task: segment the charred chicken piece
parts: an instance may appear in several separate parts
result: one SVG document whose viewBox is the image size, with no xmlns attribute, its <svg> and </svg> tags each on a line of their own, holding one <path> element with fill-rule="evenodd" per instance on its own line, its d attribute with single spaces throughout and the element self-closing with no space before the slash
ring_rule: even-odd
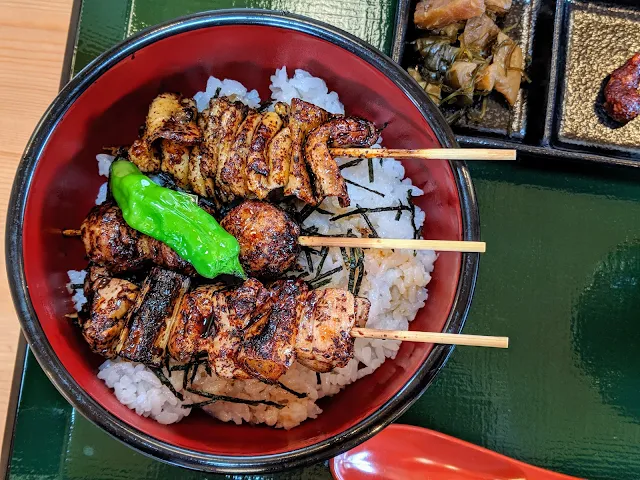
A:
<svg viewBox="0 0 640 480">
<path fill-rule="evenodd" d="M 112 273 L 138 270 L 152 264 L 175 270 L 193 273 L 193 267 L 168 246 L 131 228 L 125 221 L 121 209 L 112 203 L 107 202 L 93 208 L 81 226 L 81 236 L 88 259 L 93 263 L 106 267 Z"/>
<path fill-rule="evenodd" d="M 224 289 L 224 284 L 199 286 L 184 296 L 172 326 L 167 347 L 168 354 L 174 359 L 180 362 L 185 363 L 193 361 L 198 354 L 205 349 L 203 345 L 203 338 L 212 326 L 213 296 L 218 291 Z"/>
<path fill-rule="evenodd" d="M 160 138 L 181 144 L 192 145 L 201 142 L 202 134 L 196 122 L 197 116 L 197 110 L 194 100 L 174 93 L 164 93 L 159 95 L 152 101 L 146 118 L 144 138 L 149 145 Z"/>
<path fill-rule="evenodd" d="M 257 305 L 265 302 L 269 293 L 260 282 L 254 279 L 249 279 L 241 286 L 230 292 L 219 292 L 214 295 L 212 315 L 216 334 L 206 341 L 206 350 L 208 354 L 210 363 L 218 376 L 225 378 L 248 379 L 252 376 L 244 370 L 238 356 L 244 337 L 244 331 L 249 325 Z"/>
<path fill-rule="evenodd" d="M 252 376 L 266 383 L 275 383 L 295 361 L 295 343 L 298 332 L 297 303 L 306 297 L 308 288 L 304 282 L 297 280 L 280 280 L 273 285 L 271 293 L 273 304 L 266 325 L 259 331 L 247 331 L 238 359 L 244 370 Z"/>
<path fill-rule="evenodd" d="M 250 148 L 255 133 L 262 121 L 262 115 L 254 111 L 251 111 L 240 126 L 231 145 L 230 150 L 225 162 L 220 171 L 219 184 L 220 188 L 224 190 L 230 198 L 237 197 L 243 198 L 247 196 L 246 178 L 247 174 L 246 166 Z"/>
<path fill-rule="evenodd" d="M 189 164 L 190 150 L 188 146 L 167 140 L 161 140 L 161 146 L 162 154 L 161 171 L 168 173 L 174 180 L 177 186 L 183 189 L 187 189 L 190 187 L 189 174 Z"/>
<path fill-rule="evenodd" d="M 298 240 L 300 229 L 298 225 L 293 222 L 285 212 L 268 203 L 252 200 L 243 202 L 228 213 L 221 222 L 221 226 L 238 240 L 240 247 L 240 262 L 248 275 L 260 278 L 274 278 L 280 276 L 294 265 L 300 250 Z"/>
<path fill-rule="evenodd" d="M 285 127 L 277 133 L 269 145 L 267 149 L 268 171 L 268 186 L 269 190 L 274 190 L 286 187 L 289 177 L 290 166 L 292 153 L 292 139 L 290 127 Z"/>
<path fill-rule="evenodd" d="M 144 173 L 152 173 L 160 171 L 162 161 L 161 156 L 161 152 L 157 149 L 155 145 L 150 145 L 143 137 L 135 140 L 128 150 L 128 158 L 133 163 Z"/>
<path fill-rule="evenodd" d="M 327 372 L 339 367 L 344 367 L 353 356 L 354 341 L 349 332 L 354 327 L 356 318 L 356 302 L 354 297 L 349 291 L 333 288 L 329 288 L 322 290 L 312 290 L 307 297 L 306 302 L 309 306 L 309 311 L 303 313 L 296 343 L 296 351 L 298 362 L 318 372 Z"/>
<path fill-rule="evenodd" d="M 294 195 L 305 203 L 312 205 L 318 205 L 318 200 L 314 196 L 306 163 L 304 156 L 304 145 L 307 134 L 313 129 L 326 122 L 329 117 L 328 112 L 316 106 L 296 98 L 291 100 L 291 110 L 289 118 L 289 127 L 291 132 L 292 146 L 292 150 L 289 174 L 287 183 L 284 193 L 288 196 Z"/>
<path fill-rule="evenodd" d="M 107 358 L 115 358 L 116 350 L 123 329 L 125 325 L 125 318 L 128 312 L 135 302 L 139 292 L 138 286 L 126 280 L 100 276 L 91 281 L 92 299 L 88 318 L 82 322 L 82 334 L 93 351 Z"/>
<path fill-rule="evenodd" d="M 211 180 L 204 175 L 203 170 L 203 166 L 207 161 L 207 153 L 203 153 L 204 147 L 196 145 L 190 152 L 188 164 L 188 184 L 194 193 L 202 197 L 208 197 L 213 195 L 213 185 Z M 209 191 L 211 191 L 211 195 L 209 195 Z"/>
<path fill-rule="evenodd" d="M 617 69 L 612 73 L 604 91 L 605 99 L 605 108 L 608 114 L 616 121 L 622 123 L 626 123 L 637 117 L 640 113 L 640 93 L 638 89 L 640 86 L 640 53 L 636 53 L 622 66 Z"/>
<path fill-rule="evenodd" d="M 129 311 L 125 326 L 122 330 L 117 354 L 129 360 L 155 366 L 161 365 L 165 355 L 173 320 L 185 294 L 189 287 L 190 281 L 189 277 L 168 270 L 164 270 L 154 267 L 145 280 L 137 296 L 135 304 Z"/>
<path fill-rule="evenodd" d="M 374 124 L 363 119 L 355 117 L 344 117 L 331 120 L 315 128 L 307 137 L 305 148 L 305 157 L 315 180 L 316 198 L 320 203 L 327 196 L 337 196 L 341 207 L 349 206 L 350 202 L 345 181 L 336 162 L 329 152 L 329 144 L 334 147 L 368 147 L 374 144 L 379 136 Z"/>
<path fill-rule="evenodd" d="M 224 99 L 216 99 L 222 110 L 216 134 L 217 143 L 211 147 L 217 150 L 217 154 L 215 180 L 216 193 L 219 199 L 223 201 L 229 201 L 233 199 L 233 195 L 229 195 L 229 189 L 225 187 L 223 175 L 225 168 L 230 168 L 226 165 L 232 154 L 232 148 L 235 142 L 236 136 L 247 114 L 247 107 L 243 104 L 239 102 L 232 103 Z"/>
<path fill-rule="evenodd" d="M 261 122 L 253 136 L 249 150 L 246 165 L 247 196 L 254 196 L 261 200 L 265 199 L 268 195 L 270 191 L 269 186 L 269 175 L 268 148 L 271 141 L 281 129 L 283 122 L 280 116 L 274 112 L 267 112 L 262 117 Z"/>
</svg>

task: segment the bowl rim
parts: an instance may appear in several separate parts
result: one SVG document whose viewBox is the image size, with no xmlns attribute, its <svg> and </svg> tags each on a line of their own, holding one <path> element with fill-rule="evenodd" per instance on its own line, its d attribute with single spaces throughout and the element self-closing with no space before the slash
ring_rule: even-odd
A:
<svg viewBox="0 0 640 480">
<path fill-rule="evenodd" d="M 76 99 L 106 71 L 141 48 L 171 36 L 194 30 L 225 25 L 259 25 L 293 30 L 326 40 L 356 55 L 389 77 L 413 103 L 432 127 L 438 140 L 444 147 L 458 147 L 454 136 L 441 113 L 415 81 L 385 54 L 358 38 L 326 23 L 291 13 L 257 9 L 228 9 L 202 12 L 181 17 L 143 30 L 106 51 L 81 70 L 60 92 L 44 114 L 27 144 L 13 184 L 7 215 L 5 249 L 10 290 L 23 332 L 35 356 L 46 375 L 65 399 L 84 416 L 112 436 L 140 452 L 170 464 L 208 472 L 244 474 L 255 473 L 271 473 L 285 469 L 305 466 L 330 458 L 363 442 L 381 430 L 407 410 L 427 389 L 454 350 L 454 346 L 436 345 L 424 363 L 402 388 L 378 410 L 349 429 L 321 442 L 295 450 L 276 454 L 253 456 L 214 455 L 175 446 L 154 438 L 136 429 L 103 408 L 84 391 L 64 367 L 46 338 L 31 301 L 25 277 L 22 232 L 25 210 L 32 179 L 42 153 L 58 123 Z M 479 253 L 463 253 L 459 280 L 453 303 L 443 331 L 453 333 L 460 333 L 467 317 L 474 291 L 479 267 Z M 461 204 L 464 240 L 480 240 L 479 215 L 474 188 L 465 162 L 450 161 Z"/>
</svg>

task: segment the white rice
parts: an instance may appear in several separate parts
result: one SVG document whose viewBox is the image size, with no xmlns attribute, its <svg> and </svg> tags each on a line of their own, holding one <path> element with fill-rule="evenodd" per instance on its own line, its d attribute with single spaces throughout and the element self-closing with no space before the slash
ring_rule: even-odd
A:
<svg viewBox="0 0 640 480">
<path fill-rule="evenodd" d="M 307 396 L 301 399 L 276 386 L 267 385 L 256 380 L 227 380 L 206 373 L 204 367 L 199 367 L 191 388 L 208 393 L 255 400 L 267 400 L 285 405 L 283 409 L 263 405 L 253 406 L 220 401 L 204 407 L 207 412 L 223 421 L 259 423 L 289 429 L 322 413 L 315 400 L 337 393 L 347 385 L 375 371 L 388 358 L 394 358 L 400 346 L 398 341 L 357 338 L 355 342 L 355 357 L 344 367 L 318 376 L 315 372 L 297 363 L 280 379 L 284 385 Z M 437 256 L 433 251 L 367 250 L 364 255 L 365 273 L 359 294 L 368 298 L 372 305 L 366 327 L 406 330 L 428 297 L 427 289 Z M 369 208 L 407 205 L 408 195 L 418 196 L 424 193 L 407 180 L 401 163 L 393 159 L 373 159 L 374 182 L 369 182 L 369 165 L 367 161 L 342 170 L 344 177 L 377 193 L 349 184 L 348 191 L 353 207 L 342 209 L 335 198 L 327 198 L 319 208 L 332 212 L 331 216 L 314 211 L 304 222 L 304 227 L 316 227 L 321 234 L 346 234 L 349 230 L 357 234 L 370 229 L 362 215 L 355 215 L 331 222 L 330 217 L 353 210 L 358 205 Z M 150 416 L 161 423 L 174 423 L 190 413 L 190 409 L 181 407 L 207 399 L 182 390 L 184 372 L 174 371 L 170 378 L 173 388 L 185 398 L 181 402 L 146 366 L 121 360 L 108 360 L 100 368 L 99 376 L 114 392 L 121 402 L 141 415 Z M 292 78 L 288 77 L 285 66 L 272 75 L 270 88 L 273 101 L 289 102 L 296 97 L 317 105 L 333 113 L 344 113 L 344 108 L 336 92 L 330 92 L 324 81 L 302 70 L 296 70 Z M 425 213 L 416 206 L 414 215 L 404 209 L 396 221 L 396 211 L 366 214 L 379 237 L 414 238 L 414 229 L 420 233 L 425 219 Z M 229 96 L 254 108 L 261 103 L 256 89 L 249 92 L 242 84 L 233 80 L 210 77 L 204 92 L 198 92 L 194 97 L 199 111 L 203 110 L 219 88 L 220 96 Z M 313 256 L 313 270 L 307 265 L 306 254 L 299 257 L 299 265 L 308 272 L 303 278 L 309 280 L 318 275 L 339 267 L 344 269 L 332 276 L 330 286 L 347 288 L 349 277 L 340 249 L 330 249 L 321 272 L 317 272 L 319 257 Z M 98 154 L 99 173 L 106 176 L 112 157 Z M 70 282 L 75 283 L 69 271 Z M 339 164 L 348 159 L 338 159 Z"/>
<path fill-rule="evenodd" d="M 78 271 L 74 270 L 70 270 L 66 273 L 70 281 L 66 285 L 67 290 L 72 296 L 72 300 L 76 311 L 80 311 L 87 300 L 84 294 L 83 286 L 87 273 L 86 269 Z"/>
</svg>

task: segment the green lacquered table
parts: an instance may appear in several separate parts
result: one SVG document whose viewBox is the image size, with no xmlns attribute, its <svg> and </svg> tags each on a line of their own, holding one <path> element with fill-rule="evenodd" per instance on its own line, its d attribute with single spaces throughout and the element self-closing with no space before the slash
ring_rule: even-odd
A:
<svg viewBox="0 0 640 480">
<path fill-rule="evenodd" d="M 435 429 L 533 464 L 574 475 L 597 479 L 640 479 L 640 221 L 640 173 L 633 169 L 613 169 L 554 164 L 525 157 L 517 164 L 474 163 L 471 168 L 481 211 L 482 236 L 490 248 L 482 259 L 478 285 L 465 333 L 509 335 L 512 345 L 508 351 L 459 347 L 427 393 L 399 421 Z M 27 353 L 15 383 L 16 406 L 10 413 L 5 453 L 9 477 L 17 479 L 63 478 L 74 479 L 106 479 L 215 478 L 160 463 L 139 454 L 105 434 L 72 409 L 48 381 L 32 355 Z M 111 45 L 146 26 L 187 13 L 214 8 L 249 6 L 295 11 L 339 25 L 385 50 L 390 46 L 396 4 L 393 0 L 322 1 L 286 0 L 235 1 L 231 0 L 191 0 L 179 2 L 143 0 L 86 0 L 76 8 L 77 27 L 68 66 L 73 73 Z M 320 464 L 302 470 L 283 473 L 272 478 L 331 478 L 327 464 Z"/>
</svg>

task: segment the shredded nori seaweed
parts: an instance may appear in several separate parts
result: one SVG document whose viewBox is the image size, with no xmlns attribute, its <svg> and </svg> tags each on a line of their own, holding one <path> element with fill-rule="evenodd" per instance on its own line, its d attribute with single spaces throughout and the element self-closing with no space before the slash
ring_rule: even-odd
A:
<svg viewBox="0 0 640 480">
<path fill-rule="evenodd" d="M 153 372 L 163 385 L 165 385 L 180 401 L 184 400 L 183 395 L 179 392 L 177 392 L 170 381 L 165 375 L 161 367 L 149 367 L 152 372 Z"/>
<path fill-rule="evenodd" d="M 376 194 L 382 197 L 385 197 L 385 194 L 370 188 L 364 186 L 358 183 L 352 181 L 345 178 L 346 179 L 344 179 L 347 184 L 350 184 L 368 191 L 372 193 Z"/>
<path fill-rule="evenodd" d="M 331 283 L 332 281 L 332 279 L 330 278 L 326 278 L 315 284 L 313 286 L 314 289 L 318 289 L 323 287 Z"/>
<path fill-rule="evenodd" d="M 411 221 L 412 227 L 414 231 L 414 239 L 419 239 L 420 237 L 420 232 L 418 228 L 416 227 L 415 216 L 415 206 L 413 203 L 412 198 L 411 191 L 408 192 L 408 197 L 407 199 L 410 210 L 411 216 Z"/>
<path fill-rule="evenodd" d="M 335 221 L 355 215 L 359 215 L 363 212 L 368 213 L 374 213 L 392 211 L 397 211 L 400 215 L 402 211 L 411 211 L 410 207 L 401 203 L 397 206 L 384 207 L 368 208 L 357 208 L 353 210 L 333 217 L 328 220 Z"/>
<path fill-rule="evenodd" d="M 369 183 L 373 183 L 374 181 L 374 171 L 373 158 L 369 158 L 368 161 L 368 167 L 369 179 Z"/>
<path fill-rule="evenodd" d="M 185 389 L 189 392 L 210 399 L 214 401 L 228 401 L 226 402 L 245 404 L 253 406 L 263 405 L 272 406 L 281 409 L 285 406 L 278 403 L 266 400 L 255 400 L 243 399 L 235 397 L 231 397 L 222 395 L 217 395 L 206 392 L 188 388 Z"/>
<path fill-rule="evenodd" d="M 356 207 L 362 211 L 360 213 L 364 220 L 367 224 L 371 232 L 371 233 L 370 237 L 377 238 L 379 238 L 379 236 L 367 214 L 366 215 L 366 210 L 361 207 L 360 205 L 356 204 Z"/>
<path fill-rule="evenodd" d="M 339 266 L 322 274 L 317 276 L 308 282 L 310 283 L 314 283 L 318 281 L 328 277 L 336 273 L 340 272 L 343 268 L 342 266 Z"/>
<path fill-rule="evenodd" d="M 278 386 L 282 388 L 284 390 L 300 399 L 308 397 L 306 393 L 304 393 L 298 392 L 288 387 L 282 383 L 278 381 Z"/>
<path fill-rule="evenodd" d="M 325 246 L 323 246 L 321 250 L 321 257 L 320 262 L 318 266 L 316 276 L 320 275 L 321 272 L 329 252 L 329 248 Z"/>
<path fill-rule="evenodd" d="M 313 263 L 310 251 L 308 249 L 304 249 L 305 257 L 306 257 L 307 265 L 309 272 L 309 274 L 313 273 L 314 269 Z"/>
<path fill-rule="evenodd" d="M 340 171 L 341 170 L 352 167 L 353 166 L 359 165 L 364 159 L 365 158 L 358 158 L 353 160 L 352 160 L 345 163 L 339 166 Z"/>
</svg>

